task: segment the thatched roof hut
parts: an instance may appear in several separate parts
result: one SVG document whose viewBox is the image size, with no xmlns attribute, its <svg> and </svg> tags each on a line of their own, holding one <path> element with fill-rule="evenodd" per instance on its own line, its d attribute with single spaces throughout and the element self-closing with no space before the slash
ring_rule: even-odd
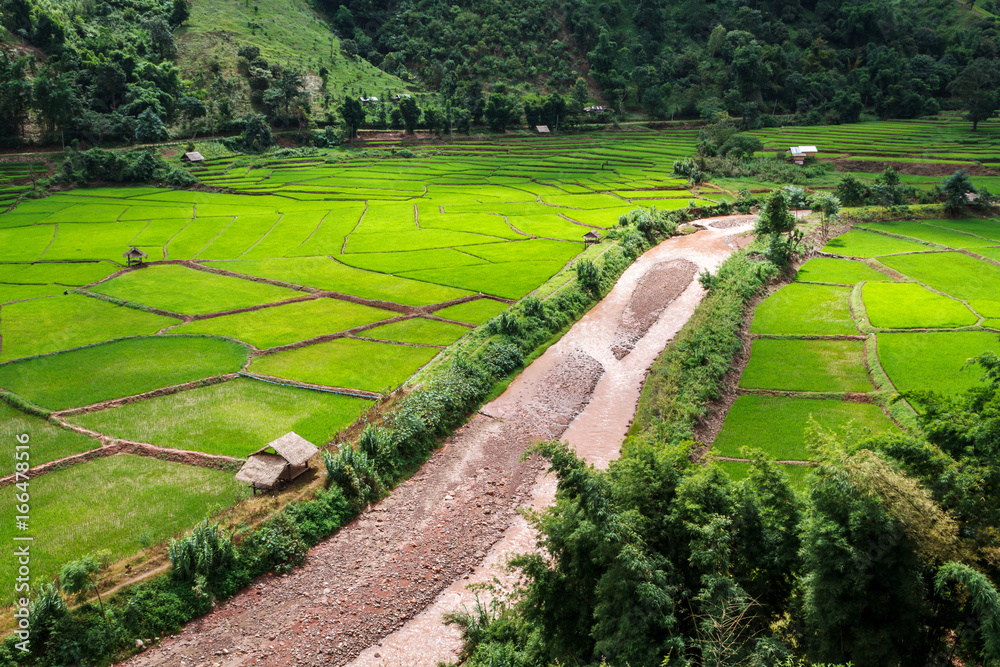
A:
<svg viewBox="0 0 1000 667">
<path fill-rule="evenodd" d="M 250 484 L 254 491 L 272 489 L 278 482 L 294 480 L 309 468 L 308 462 L 311 457 L 320 451 L 317 447 L 294 432 L 289 432 L 249 456 L 246 462 L 236 475 L 237 480 Z"/>
<path fill-rule="evenodd" d="M 300 466 L 307 463 L 308 460 L 320 450 L 317 447 L 294 432 L 290 432 L 273 441 L 258 452 L 266 452 L 269 448 L 286 460 L 291 466 Z"/>
<path fill-rule="evenodd" d="M 235 478 L 252 486 L 255 491 L 259 489 L 266 490 L 275 486 L 288 465 L 287 461 L 279 455 L 261 453 L 251 455 L 243 466 L 237 473 Z"/>
<path fill-rule="evenodd" d="M 140 265 L 144 259 L 149 257 L 147 254 L 136 247 L 133 247 L 122 255 L 127 261 L 127 266 L 130 266 L 133 261 L 137 261 Z"/>
<path fill-rule="evenodd" d="M 595 230 L 591 230 L 584 234 L 584 239 L 586 244 L 596 243 L 601 240 L 602 236 L 599 232 Z"/>
</svg>

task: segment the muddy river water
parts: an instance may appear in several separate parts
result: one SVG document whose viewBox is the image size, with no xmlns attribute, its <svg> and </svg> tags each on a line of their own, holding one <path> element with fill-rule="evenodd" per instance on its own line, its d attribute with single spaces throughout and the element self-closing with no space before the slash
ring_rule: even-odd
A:
<svg viewBox="0 0 1000 667">
<path fill-rule="evenodd" d="M 692 235 L 671 238 L 645 253 L 622 276 L 612 291 L 559 341 L 534 362 L 512 383 L 505 393 L 483 408 L 484 413 L 502 418 L 513 411 L 528 396 L 535 395 L 554 368 L 582 352 L 598 361 L 605 368 L 586 407 L 575 417 L 561 437 L 597 468 L 605 468 L 617 455 L 633 419 L 647 370 L 692 314 L 704 295 L 696 276 L 704 269 L 713 270 L 736 249 L 732 236 L 750 229 L 755 219 L 746 215 L 699 221 L 707 228 Z M 474 573 L 451 584 L 426 609 L 380 643 L 367 649 L 349 665 L 354 667 L 397 666 L 401 665 L 434 667 L 441 661 L 454 660 L 461 647 L 459 628 L 441 623 L 445 612 L 474 606 L 476 594 L 468 586 L 498 580 L 506 591 L 514 584 L 504 565 L 512 555 L 535 549 L 535 535 L 523 517 L 517 516 Z M 556 478 L 543 472 L 536 477 L 529 506 L 539 510 L 555 502 Z M 642 334 L 634 337 L 630 351 L 619 360 L 623 323 L 627 328 L 630 320 L 643 319 L 639 326 Z M 480 590 L 479 599 L 485 601 L 489 597 Z"/>
</svg>

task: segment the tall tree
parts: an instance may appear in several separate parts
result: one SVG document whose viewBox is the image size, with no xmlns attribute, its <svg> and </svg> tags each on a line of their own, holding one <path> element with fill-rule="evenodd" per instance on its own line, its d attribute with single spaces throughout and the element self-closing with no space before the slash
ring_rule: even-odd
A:
<svg viewBox="0 0 1000 667">
<path fill-rule="evenodd" d="M 796 230 L 795 218 L 789 209 L 789 202 L 785 192 L 776 189 L 767 200 L 758 218 L 755 229 L 756 234 L 768 237 L 768 259 L 780 266 L 786 265 L 790 259 L 802 235 L 801 231 Z"/>
<path fill-rule="evenodd" d="M 190 9 L 187 0 L 173 0 L 172 4 L 172 8 L 169 20 L 170 24 L 174 27 L 178 27 L 184 23 L 190 16 Z"/>
<path fill-rule="evenodd" d="M 87 555 L 75 561 L 71 561 L 63 566 L 59 576 L 61 589 L 67 594 L 75 595 L 82 601 L 90 591 L 96 593 L 103 615 L 105 612 L 95 576 L 102 568 L 102 558 L 91 555 Z"/>
<path fill-rule="evenodd" d="M 957 213 L 965 209 L 969 203 L 968 195 L 977 193 L 977 191 L 967 173 L 963 170 L 958 170 L 951 176 L 945 179 L 942 187 L 942 191 L 945 196 L 945 205 L 946 209 L 953 213 Z"/>
<path fill-rule="evenodd" d="M 27 57 L 13 58 L 0 51 L 0 144 L 15 145 L 20 142 L 31 104 L 32 85 L 26 76 L 28 61 Z"/>
<path fill-rule="evenodd" d="M 1000 71 L 1000 61 L 983 58 L 977 58 L 964 68 L 955 80 L 949 87 L 952 93 L 959 98 L 966 111 L 966 119 L 973 123 L 973 131 L 977 130 L 979 122 L 987 120 L 995 114 L 1000 103 Z"/>
<path fill-rule="evenodd" d="M 272 138 L 271 129 L 262 115 L 258 114 L 250 114 L 245 117 L 245 126 L 243 136 L 243 142 L 246 147 L 252 150 L 258 151 L 266 149 L 271 143 Z"/>
<path fill-rule="evenodd" d="M 168 137 L 168 133 L 162 120 L 150 106 L 138 116 L 138 123 L 136 127 L 135 136 L 136 140 L 141 143 L 145 143 L 161 141 Z"/>
<path fill-rule="evenodd" d="M 516 100 L 504 93 L 495 92 L 490 95 L 484 111 L 484 118 L 494 132 L 505 132 L 507 127 L 517 122 L 519 115 L 519 111 Z"/>
<path fill-rule="evenodd" d="M 355 137 L 359 128 L 365 121 L 365 112 L 361 104 L 357 99 L 351 97 L 344 100 L 339 109 L 340 114 L 348 131 L 348 137 L 351 138 Z"/>
<path fill-rule="evenodd" d="M 816 662 L 846 662 L 865 667 L 909 663 L 918 644 L 927 611 L 926 588 L 921 576 L 921 566 L 912 543 L 901 526 L 875 494 L 844 475 L 840 469 L 823 469 L 811 492 L 812 511 L 806 521 L 803 535 L 804 575 L 804 610 L 809 657 Z"/>
<path fill-rule="evenodd" d="M 413 134 L 420 117 L 421 111 L 415 101 L 412 97 L 406 97 L 399 101 L 399 108 L 407 134 Z"/>
</svg>

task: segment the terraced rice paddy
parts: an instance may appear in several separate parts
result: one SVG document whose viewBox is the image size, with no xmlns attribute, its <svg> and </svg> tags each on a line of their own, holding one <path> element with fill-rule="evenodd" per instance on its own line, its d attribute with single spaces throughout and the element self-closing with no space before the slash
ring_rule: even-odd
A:
<svg viewBox="0 0 1000 667">
<path fill-rule="evenodd" d="M 809 424 L 856 438 L 900 428 L 898 408 L 889 416 L 887 399 L 898 392 L 932 391 L 953 395 L 981 384 L 981 372 L 966 362 L 988 350 L 1000 353 L 1000 335 L 994 330 L 1000 291 L 1000 266 L 986 258 L 991 250 L 1000 250 L 1000 220 L 914 220 L 865 225 L 829 242 L 823 250 L 830 255 L 810 259 L 799 269 L 794 282 L 775 292 L 758 307 L 750 330 L 755 338 L 750 359 L 740 381 L 741 392 L 713 444 L 713 452 L 720 457 L 743 458 L 743 447 L 760 449 L 779 460 L 809 462 L 806 431 Z M 725 466 L 738 475 L 746 464 L 727 460 Z M 785 467 L 796 480 L 804 475 L 801 465 Z"/>
<path fill-rule="evenodd" d="M 843 158 L 856 162 L 884 162 L 938 164 L 951 170 L 979 165 L 1000 166 L 1000 123 L 996 120 L 980 124 L 975 134 L 971 130 L 971 123 L 937 119 L 921 119 L 884 122 L 871 122 L 834 126 L 774 128 L 752 132 L 761 138 L 765 151 L 787 151 L 789 146 L 804 145 L 816 145 L 820 148 L 819 158 Z M 878 167 L 867 171 L 881 171 Z"/>
<path fill-rule="evenodd" d="M 363 399 L 266 383 L 245 378 L 70 417 L 72 423 L 116 437 L 165 447 L 185 449 L 223 456 L 244 457 L 291 430 L 312 442 L 324 443 L 334 438 L 339 431 L 354 421 L 370 407 L 371 402 Z"/>
<path fill-rule="evenodd" d="M 60 428 L 36 416 L 24 413 L 0 400 L 0 460 L 3 470 L 13 470 L 16 440 L 16 436 L 27 433 L 32 434 L 34 441 L 31 452 L 31 460 L 34 465 L 39 465 L 81 453 L 98 447 L 100 443 L 90 437 L 68 430 Z"/>
<path fill-rule="evenodd" d="M 247 361 L 247 350 L 236 342 L 210 337 L 165 336 L 128 338 L 0 365 L 0 385 L 44 408 L 59 410 L 135 395 L 167 386 L 177 385 L 226 373 L 237 373 Z"/>
<path fill-rule="evenodd" d="M 30 182 L 33 177 L 44 176 L 49 170 L 44 163 L 0 163 L 0 212 L 16 203 L 18 197 L 30 188 Z"/>
<path fill-rule="evenodd" d="M 696 131 L 637 131 L 593 136 L 475 140 L 412 148 L 406 153 L 332 153 L 297 159 L 212 159 L 194 170 L 204 183 L 229 192 L 179 191 L 145 187 L 81 189 L 23 202 L 0 218 L 0 387 L 15 404 L 34 403 L 42 410 L 69 410 L 45 420 L 0 403 L 0 433 L 30 432 L 35 465 L 96 448 L 98 440 L 79 431 L 200 453 L 242 458 L 289 430 L 323 446 L 372 408 L 375 396 L 394 391 L 447 346 L 545 283 L 584 252 L 583 234 L 613 228 L 620 216 L 638 207 L 680 208 L 702 196 L 671 175 L 673 161 L 693 153 Z M 835 256 L 815 259 L 757 312 L 755 354 L 746 374 L 741 402 L 773 416 L 775 434 L 746 439 L 739 421 L 727 422 L 717 446 L 731 455 L 748 443 L 784 458 L 807 458 L 794 422 L 814 412 L 819 423 L 838 427 L 850 420 L 878 429 L 895 428 L 871 401 L 874 353 L 884 357 L 886 372 L 899 389 L 924 379 L 893 351 L 908 346 L 945 350 L 933 372 L 943 378 L 961 357 L 988 347 L 996 334 L 980 330 L 1000 321 L 993 258 L 1000 258 L 1000 224 L 935 222 L 855 230 L 826 249 Z M 98 544 L 124 556 L 244 497 L 227 472 L 120 455 L 73 466 L 37 477 L 43 515 L 52 527 L 51 559 L 33 569 L 41 576 Z M 82 508 L 55 492 L 90 484 L 102 479 L 111 504 Z M 976 281 L 955 281 L 947 267 L 965 262 L 978 269 Z M 122 253 L 135 246 L 149 257 L 144 267 L 125 267 Z M 880 287 L 902 273 L 915 281 L 898 294 Z M 920 319 L 920 313 L 940 310 L 941 298 L 949 303 L 947 318 Z M 155 534 L 135 535 L 135 524 L 157 525 Z M 861 333 L 873 330 L 879 345 L 865 345 Z M 900 298 L 909 304 L 906 314 L 891 306 Z M 131 488 L 132 478 L 155 498 Z M 741 406 L 729 418 L 750 414 Z"/>
<path fill-rule="evenodd" d="M 146 546 L 180 534 L 205 516 L 215 514 L 248 495 L 248 490 L 234 480 L 231 472 L 185 465 L 130 455 L 118 455 L 59 470 L 34 478 L 31 482 L 31 519 L 46 530 L 37 532 L 32 548 L 32 572 L 55 574 L 63 564 L 84 554 L 108 550 L 113 558 L 125 557 Z M 7 502 L 0 509 L 0 538 L 10 543 L 15 534 L 14 503 Z M 0 585 L 12 592 L 15 568 L 0 568 Z"/>
<path fill-rule="evenodd" d="M 229 189 L 228 193 L 133 187 L 79 189 L 25 201 L 0 216 L 0 384 L 13 403 L 58 412 L 47 422 L 1 403 L 0 432 L 21 429 L 32 434 L 34 464 L 57 460 L 99 446 L 99 440 L 71 428 L 160 447 L 242 458 L 289 430 L 323 446 L 452 343 L 546 282 L 583 252 L 586 232 L 614 227 L 621 215 L 641 206 L 675 209 L 698 197 L 671 174 L 673 160 L 692 153 L 697 133 L 638 131 L 614 135 L 464 141 L 398 153 L 330 153 L 307 159 L 211 160 L 193 170 L 205 184 Z M 113 487 L 126 466 L 168 498 L 182 478 L 202 475 L 191 488 L 205 493 L 206 503 L 193 517 L 185 509 L 160 522 L 163 504 L 151 503 L 138 522 L 164 526 L 157 540 L 211 512 L 231 473 L 210 473 L 185 465 L 123 459 L 81 462 L 57 474 L 67 485 L 107 475 Z M 49 497 L 57 482 L 38 482 L 49 513 L 56 535 L 76 542 L 52 547 L 53 559 L 88 547 L 68 524 L 76 510 Z M 120 517 L 133 510 L 123 506 L 102 522 L 97 511 L 85 526 L 121 556 L 139 547 Z M 123 253 L 134 246 L 148 256 L 142 266 L 126 267 Z M 5 179 L 25 179 L 24 171 L 0 165 L 0 205 Z M 62 563 L 40 564 L 39 576 Z M 223 506 L 240 496 L 229 489 Z"/>
<path fill-rule="evenodd" d="M 750 331 L 755 334 L 858 334 L 850 313 L 849 304 L 850 289 L 842 286 L 808 284 L 797 282 L 786 286 L 773 295 L 758 307 Z"/>
<path fill-rule="evenodd" d="M 858 429 L 869 429 L 874 432 L 883 432 L 895 429 L 893 424 L 877 405 L 837 400 L 754 395 L 748 394 L 737 398 L 712 449 L 718 456 L 741 457 L 743 447 L 761 449 L 779 461 L 806 461 L 811 459 L 803 433 L 811 420 L 822 429 L 842 429 L 850 425 Z"/>
<path fill-rule="evenodd" d="M 460 322 L 472 324 L 480 324 L 499 314 L 507 308 L 503 302 L 487 299 L 480 299 L 459 304 L 435 311 L 436 316 Z"/>
</svg>

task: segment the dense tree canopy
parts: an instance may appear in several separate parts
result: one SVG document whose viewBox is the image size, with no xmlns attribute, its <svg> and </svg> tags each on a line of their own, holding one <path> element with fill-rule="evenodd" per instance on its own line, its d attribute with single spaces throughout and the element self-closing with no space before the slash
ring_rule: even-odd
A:
<svg viewBox="0 0 1000 667">
<path fill-rule="evenodd" d="M 621 457 L 605 473 L 589 466 L 561 442 L 537 447 L 559 479 L 556 505 L 532 517 L 542 551 L 516 559 L 527 580 L 521 600 L 480 618 L 472 633 L 470 617 L 454 616 L 466 629 L 468 665 L 741 665 L 852 664 L 861 667 L 963 663 L 991 664 L 1000 653 L 1000 596 L 996 590 L 1000 475 L 1000 358 L 989 352 L 978 359 L 974 370 L 987 381 L 964 396 L 949 398 L 924 394 L 907 397 L 920 407 L 920 435 L 896 433 L 874 436 L 862 430 L 836 435 L 812 426 L 811 453 L 819 463 L 805 490 L 796 493 L 779 467 L 751 449 L 743 452 L 753 462 L 745 478 L 735 482 L 716 465 L 692 462 L 691 441 L 655 422 L 625 443 Z M 710 355 L 718 324 L 708 314 L 702 329 L 690 332 L 674 353 L 680 365 L 664 392 L 679 391 L 701 373 L 691 359 Z M 746 264 L 721 271 L 711 291 L 752 290 L 752 277 L 767 264 Z M 769 205 L 780 220 L 782 206 L 776 198 Z M 689 400 L 679 392 L 673 402 Z"/>
<path fill-rule="evenodd" d="M 356 40 L 362 55 L 389 72 L 417 79 L 448 98 L 463 99 L 471 87 L 500 82 L 568 91 L 582 71 L 581 61 L 586 59 L 596 91 L 616 109 L 636 104 L 658 117 L 696 113 L 712 98 L 732 115 L 760 124 L 774 111 L 811 115 L 812 121 L 855 122 L 864 107 L 874 108 L 881 116 L 909 118 L 936 112 L 952 96 L 971 101 L 966 84 L 949 87 L 950 82 L 972 78 L 1000 54 L 997 22 L 983 14 L 970 15 L 954 3 L 934 2 L 898 3 L 882 0 L 763 2 L 748 3 L 645 0 L 580 0 L 560 5 L 550 0 L 529 0 L 461 6 L 434 0 L 324 0 L 342 36 Z M 982 96 L 965 104 L 970 109 L 985 109 Z"/>
<path fill-rule="evenodd" d="M 11 129 L 0 134 L 9 143 L 21 139 L 25 112 L 29 107 L 36 113 L 44 130 L 63 130 L 66 139 L 81 138 L 96 144 L 104 140 L 135 141 L 138 135 L 159 136 L 158 130 L 148 134 L 152 116 L 170 123 L 177 115 L 177 100 L 186 88 L 173 61 L 177 53 L 172 31 L 189 16 L 186 0 L 145 0 L 111 5 L 104 3 L 70 15 L 69 6 L 36 4 L 34 0 L 5 0 L 0 17 L 5 29 L 48 54 L 43 63 L 31 58 L 33 80 L 25 88 L 23 75 L 29 59 L 0 56 L 0 68 L 5 69 L 0 94 L 0 104 L 5 110 L 23 109 L 22 115 L 3 113 L 4 121 Z M 146 113 L 142 130 L 139 120 Z"/>
</svg>

